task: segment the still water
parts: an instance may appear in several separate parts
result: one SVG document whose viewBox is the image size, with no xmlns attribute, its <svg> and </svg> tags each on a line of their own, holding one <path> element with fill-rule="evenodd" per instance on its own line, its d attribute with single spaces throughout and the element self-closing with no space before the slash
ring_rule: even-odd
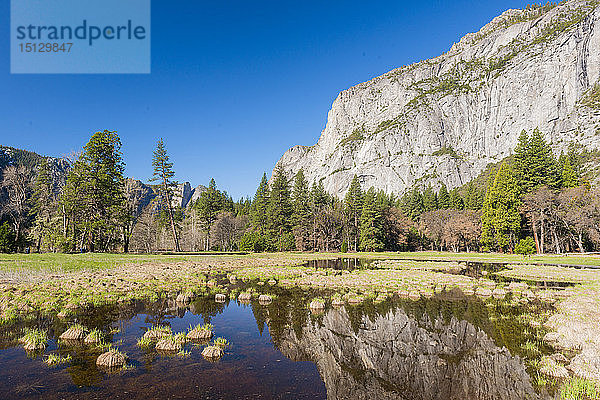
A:
<svg viewBox="0 0 600 400">
<path fill-rule="evenodd" d="M 246 305 L 234 300 L 218 304 L 213 297 L 202 297 L 185 306 L 166 299 L 153 303 L 120 304 L 87 311 L 76 319 L 88 327 L 102 329 L 111 341 L 129 356 L 130 369 L 110 374 L 98 370 L 94 362 L 100 351 L 85 346 L 73 347 L 57 346 L 56 338 L 68 327 L 67 323 L 57 318 L 33 320 L 25 324 L 2 328 L 0 343 L 0 399 L 354 399 L 506 399 L 545 398 L 534 386 L 531 378 L 535 373 L 526 361 L 549 351 L 539 340 L 541 333 L 530 327 L 522 316 L 540 311 L 541 305 L 513 306 L 509 301 L 483 300 L 463 297 L 459 292 L 443 293 L 432 298 L 414 301 L 395 298 L 376 304 L 369 300 L 358 306 L 328 307 L 323 312 L 311 313 L 307 306 L 315 293 L 273 288 L 275 300 L 266 306 L 255 301 Z M 202 347 L 187 344 L 188 357 L 163 355 L 139 349 L 135 342 L 154 324 L 169 325 L 174 332 L 184 332 L 191 326 L 207 322 L 213 323 L 215 337 L 225 337 L 231 344 L 218 362 L 209 362 L 201 357 Z M 25 325 L 46 329 L 52 339 L 44 354 L 28 355 L 16 340 Z M 47 354 L 56 352 L 72 356 L 72 362 L 51 368 L 42 362 Z"/>
</svg>

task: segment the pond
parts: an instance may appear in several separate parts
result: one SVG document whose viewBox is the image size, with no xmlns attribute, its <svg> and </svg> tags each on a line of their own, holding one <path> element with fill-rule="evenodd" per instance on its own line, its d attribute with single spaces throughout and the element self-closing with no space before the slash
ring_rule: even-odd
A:
<svg viewBox="0 0 600 400">
<path fill-rule="evenodd" d="M 542 342 L 543 330 L 530 325 L 530 316 L 544 312 L 548 306 L 541 303 L 514 305 L 509 299 L 484 301 L 475 297 L 466 297 L 459 291 L 445 292 L 415 301 L 395 297 L 379 303 L 369 299 L 361 304 L 332 307 L 328 301 L 325 310 L 310 311 L 308 305 L 317 294 L 326 298 L 327 293 L 270 287 L 273 301 L 261 304 L 256 298 L 245 304 L 237 300 L 216 302 L 214 295 L 199 297 L 185 305 L 166 298 L 152 303 L 137 302 L 88 309 L 68 321 L 57 318 L 34 318 L 18 325 L 2 328 L 0 343 L 0 399 L 152 399 L 157 398 L 248 399 L 263 398 L 286 399 L 514 399 L 546 397 L 535 386 L 531 361 L 551 352 Z M 187 342 L 184 354 L 160 354 L 155 350 L 141 350 L 136 343 L 152 325 L 168 325 L 175 332 L 185 332 L 189 327 L 208 322 L 212 323 L 215 337 L 225 337 L 230 343 L 218 361 L 207 361 L 201 356 L 202 346 Z M 108 339 L 129 356 L 128 367 L 122 371 L 106 373 L 96 367 L 95 360 L 102 351 L 90 346 L 57 344 L 57 338 L 73 321 L 102 330 Z M 41 328 L 49 333 L 51 341 L 43 354 L 29 354 L 16 342 L 25 326 Z M 68 363 L 50 367 L 43 362 L 51 352 L 72 357 Z"/>
</svg>

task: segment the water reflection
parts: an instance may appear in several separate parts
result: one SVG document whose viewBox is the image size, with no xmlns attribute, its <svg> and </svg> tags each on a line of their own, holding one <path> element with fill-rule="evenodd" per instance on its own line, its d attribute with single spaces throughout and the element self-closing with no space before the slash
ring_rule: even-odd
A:
<svg viewBox="0 0 600 400">
<path fill-rule="evenodd" d="M 532 331 L 516 317 L 527 310 L 505 302 L 493 301 L 487 303 L 455 293 L 447 293 L 418 301 L 394 299 L 376 304 L 369 301 L 357 306 L 330 307 L 321 313 L 311 313 L 306 305 L 316 293 L 302 291 L 271 289 L 277 293 L 273 303 L 264 306 L 253 300 L 248 306 L 229 300 L 223 303 L 216 303 L 213 296 L 196 298 L 187 306 L 167 298 L 151 304 L 139 303 L 114 305 L 87 311 L 77 319 L 90 328 L 99 328 L 129 356 L 133 369 L 115 374 L 102 373 L 94 363 L 101 351 L 85 346 L 64 348 L 52 340 L 46 351 L 72 355 L 72 362 L 66 366 L 50 368 L 42 364 L 42 356 L 30 360 L 16 342 L 21 325 L 3 330 L 0 355 L 0 398 L 130 398 L 258 398 L 403 399 L 508 399 L 541 398 L 534 389 L 522 358 L 522 345 L 532 337 Z M 175 333 L 199 323 L 213 323 L 216 335 L 227 338 L 232 344 L 218 364 L 207 362 L 200 355 L 202 348 L 190 343 L 186 345 L 191 356 L 184 358 L 138 349 L 136 342 L 152 324 L 169 325 Z M 56 318 L 36 320 L 28 324 L 43 327 L 55 338 L 68 327 L 65 322 Z"/>
</svg>

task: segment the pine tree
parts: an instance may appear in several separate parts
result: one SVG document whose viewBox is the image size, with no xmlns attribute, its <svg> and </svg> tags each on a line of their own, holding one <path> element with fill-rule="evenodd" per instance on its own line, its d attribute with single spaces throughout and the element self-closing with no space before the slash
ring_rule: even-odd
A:
<svg viewBox="0 0 600 400">
<path fill-rule="evenodd" d="M 268 211 L 270 232 L 274 237 L 281 238 L 283 235 L 291 232 L 291 226 L 292 206 L 290 196 L 289 184 L 284 171 L 283 167 L 280 165 L 276 167 L 273 180 L 271 187 Z"/>
<path fill-rule="evenodd" d="M 72 225 L 72 245 L 87 246 L 88 251 L 105 250 L 118 243 L 119 230 L 125 217 L 124 178 L 123 176 L 125 165 L 122 159 L 121 142 L 117 133 L 106 130 L 102 132 L 96 132 L 85 146 L 82 155 L 75 163 L 67 178 L 61 199 L 64 210 L 69 210 L 69 220 Z"/>
<path fill-rule="evenodd" d="M 253 227 L 259 232 L 261 236 L 265 236 L 267 230 L 268 214 L 267 215 L 269 204 L 270 192 L 266 173 L 263 173 L 263 176 L 255 194 L 251 207 L 250 219 Z"/>
<path fill-rule="evenodd" d="M 431 186 L 429 184 L 423 193 L 423 207 L 424 211 L 432 211 L 437 209 L 438 207 L 437 202 L 437 198 Z"/>
<path fill-rule="evenodd" d="M 541 186 L 546 185 L 552 188 L 559 188 L 561 181 L 560 173 L 550 145 L 544 139 L 540 131 L 536 128 L 530 138 L 524 130 L 520 135 L 514 155 L 514 165 L 515 177 L 522 194 L 528 193 Z"/>
<path fill-rule="evenodd" d="M 457 210 L 461 210 L 465 208 L 463 200 L 457 188 L 455 188 L 451 190 L 449 195 L 450 199 L 450 208 Z"/>
<path fill-rule="evenodd" d="M 384 244 L 384 236 L 382 230 L 382 215 L 381 211 L 377 206 L 375 190 L 371 187 L 364 196 L 362 211 L 360 221 L 360 249 L 363 251 L 379 251 L 383 250 Z"/>
<path fill-rule="evenodd" d="M 483 198 L 484 196 L 482 190 L 478 189 L 472 182 L 468 182 L 466 190 L 466 194 L 464 204 L 464 208 L 470 210 L 480 210 L 483 205 Z"/>
<path fill-rule="evenodd" d="M 438 196 L 438 207 L 441 209 L 448 209 L 452 207 L 450 195 L 448 192 L 446 185 L 442 183 Z"/>
<path fill-rule="evenodd" d="M 314 215 L 323 208 L 329 203 L 329 195 L 325 190 L 321 179 L 318 184 L 314 182 L 311 188 L 310 196 L 311 200 L 311 205 Z"/>
<path fill-rule="evenodd" d="M 521 203 L 519 195 L 519 189 L 511 167 L 507 163 L 503 162 L 499 168 L 486 194 L 483 207 L 482 222 L 482 242 L 486 248 L 497 248 L 502 250 L 511 249 L 519 233 L 521 220 L 519 209 Z"/>
<path fill-rule="evenodd" d="M 172 180 L 175 174 L 173 170 L 173 163 L 169 162 L 169 158 L 162 138 L 157 142 L 157 146 L 153 154 L 152 164 L 154 169 L 153 176 L 150 180 L 159 182 L 159 190 L 161 203 L 164 210 L 166 210 L 172 234 L 176 252 L 181 251 L 172 202 L 174 189 L 177 185 L 177 182 Z"/>
<path fill-rule="evenodd" d="M 578 160 L 579 156 L 572 147 L 571 147 L 566 154 L 561 154 L 559 158 L 559 162 L 561 174 L 561 183 L 562 187 L 567 188 L 573 188 L 579 186 L 581 182 L 581 173 Z"/>
<path fill-rule="evenodd" d="M 350 240 L 354 251 L 358 251 L 358 247 L 360 232 L 360 219 L 362 212 L 363 198 L 363 194 L 359 180 L 355 174 L 347 192 L 344 201 L 345 212 L 348 223 Z"/>
<path fill-rule="evenodd" d="M 211 228 L 215 221 L 219 212 L 224 208 L 229 199 L 227 196 L 218 191 L 215 180 L 211 178 L 209 185 L 207 190 L 201 193 L 199 198 L 193 206 L 197 211 L 206 235 L 205 242 L 205 249 L 206 251 L 210 250 L 210 236 Z"/>
<path fill-rule="evenodd" d="M 405 201 L 402 208 L 405 215 L 406 215 L 414 221 L 424 212 L 423 197 L 419 189 L 415 187 L 410 192 L 405 195 Z"/>
<path fill-rule="evenodd" d="M 530 140 L 526 130 L 522 130 L 519 136 L 517 145 L 515 148 L 513 157 L 514 173 L 515 178 L 525 194 L 530 188 L 522 185 L 528 185 L 527 172 L 530 167 Z"/>
<path fill-rule="evenodd" d="M 47 157 L 43 158 L 38 167 L 38 171 L 34 185 L 34 191 L 33 196 L 34 204 L 33 211 L 36 215 L 34 223 L 34 234 L 36 241 L 36 247 L 38 253 L 40 251 L 43 241 L 49 234 L 51 226 L 51 220 L 55 214 L 57 205 L 53 189 L 53 181 Z"/>
<path fill-rule="evenodd" d="M 546 185 L 552 188 L 559 188 L 561 179 L 556 160 L 553 154 L 550 144 L 545 141 L 541 132 L 536 128 L 533 133 L 530 140 L 530 168 L 526 175 L 528 183 L 528 189 L 533 190 L 541 186 Z"/>
<path fill-rule="evenodd" d="M 304 251 L 309 238 L 309 228 L 311 215 L 310 204 L 310 199 L 308 183 L 301 168 L 296 175 L 294 181 L 294 185 L 292 193 L 293 212 L 292 216 L 293 230 L 296 236 L 297 249 Z"/>
</svg>

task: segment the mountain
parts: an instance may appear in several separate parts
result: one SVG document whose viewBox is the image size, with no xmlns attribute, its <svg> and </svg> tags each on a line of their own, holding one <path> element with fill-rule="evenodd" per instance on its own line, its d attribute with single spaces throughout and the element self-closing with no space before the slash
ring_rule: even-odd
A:
<svg viewBox="0 0 600 400">
<path fill-rule="evenodd" d="M 54 190 L 57 194 L 61 192 L 66 180 L 71 167 L 70 163 L 63 158 L 59 158 L 43 156 L 31 151 L 0 145 L 0 184 L 2 179 L 2 173 L 6 167 L 11 165 L 18 166 L 24 166 L 35 172 L 44 158 L 48 161 L 55 186 Z M 126 185 L 127 185 L 131 196 L 136 196 L 138 204 L 136 212 L 138 214 L 154 200 L 158 196 L 154 186 L 143 183 L 142 181 L 131 178 L 127 178 Z M 208 189 L 204 186 L 200 185 L 192 189 L 190 182 L 179 183 L 174 191 L 172 204 L 176 207 L 181 207 L 185 208 L 189 206 L 199 198 L 201 193 Z M 32 185 L 36 174 L 32 174 L 30 177 Z M 0 191 L 0 210 L 2 203 L 2 194 Z"/>
<path fill-rule="evenodd" d="M 447 52 L 438 57 L 402 67 L 341 92 L 329 112 L 326 127 L 314 146 L 293 146 L 277 161 L 291 177 L 301 168 L 309 181 L 322 180 L 328 192 L 341 196 L 346 192 L 354 175 L 358 175 L 364 187 L 373 187 L 398 194 L 417 184 L 446 185 L 450 188 L 457 187 L 476 177 L 489 163 L 498 162 L 510 154 L 521 131 L 539 128 L 556 151 L 566 148 L 569 143 L 576 142 L 590 149 L 600 146 L 600 9 L 596 1 L 569 0 L 556 5 L 530 6 L 523 10 L 511 9 L 495 18 L 478 32 L 467 34 Z"/>
<path fill-rule="evenodd" d="M 31 170 L 36 170 L 39 164 L 45 159 L 47 160 L 54 185 L 54 189 L 55 193 L 59 193 L 66 182 L 66 178 L 71 166 L 69 162 L 62 158 L 49 157 L 43 156 L 31 151 L 0 145 L 0 178 L 2 177 L 4 169 L 9 166 L 23 166 Z"/>
</svg>

